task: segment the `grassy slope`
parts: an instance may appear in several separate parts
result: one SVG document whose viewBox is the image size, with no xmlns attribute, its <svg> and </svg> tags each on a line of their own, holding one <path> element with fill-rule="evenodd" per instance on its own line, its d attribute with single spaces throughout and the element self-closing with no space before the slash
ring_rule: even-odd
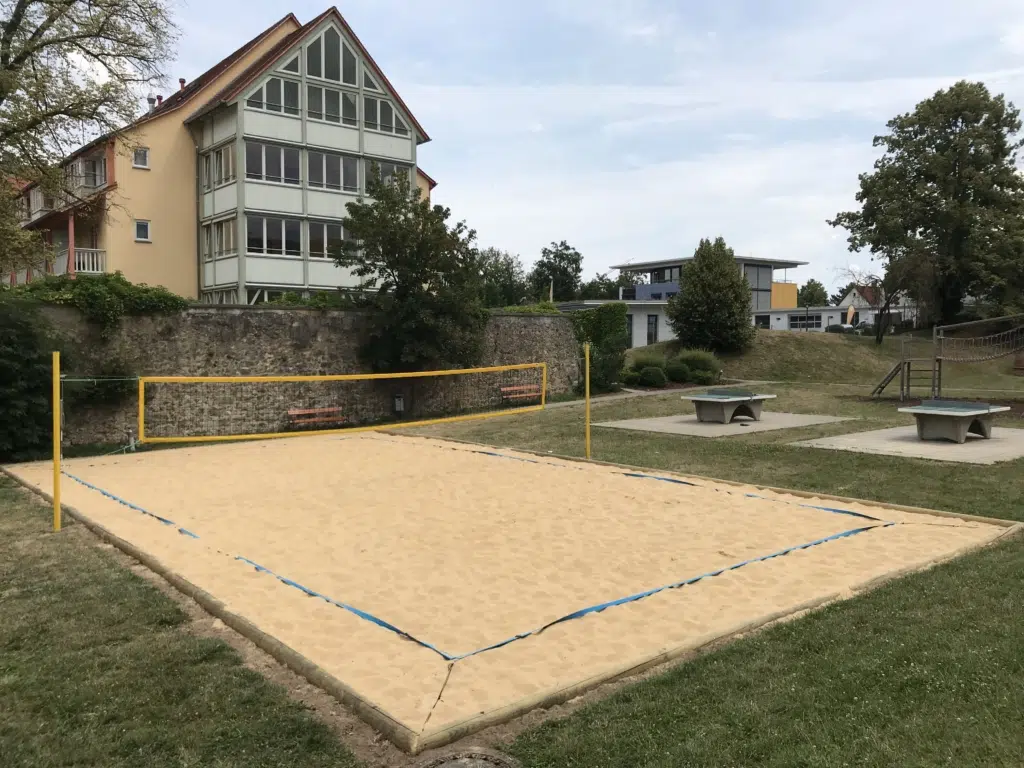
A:
<svg viewBox="0 0 1024 768">
<path fill-rule="evenodd" d="M 760 330 L 757 334 L 754 346 L 745 354 L 723 357 L 723 367 L 728 378 L 804 382 L 859 383 L 874 386 L 900 358 L 900 340 L 889 336 L 878 346 L 873 339 L 851 335 Z M 947 365 L 945 369 L 945 385 L 950 388 L 1007 389 L 1024 391 L 1024 377 L 1014 376 L 1012 356 L 998 360 L 975 364 Z M 912 357 L 929 357 L 931 348 L 930 340 L 915 340 Z M 675 347 L 672 341 L 653 346 L 670 354 Z M 897 384 L 890 385 L 893 391 L 899 390 Z M 638 348 L 636 352 L 642 354 L 647 348 Z"/>
<path fill-rule="evenodd" d="M 70 765 L 101 768 L 180 766 L 304 766 L 342 768 L 356 763 L 328 728 L 255 672 L 243 668 L 239 655 L 222 641 L 194 636 L 184 631 L 188 618 L 172 600 L 117 563 L 74 528 L 57 535 L 47 532 L 48 513 L 45 505 L 0 476 L 0 752 L 3 768 Z"/>
</svg>

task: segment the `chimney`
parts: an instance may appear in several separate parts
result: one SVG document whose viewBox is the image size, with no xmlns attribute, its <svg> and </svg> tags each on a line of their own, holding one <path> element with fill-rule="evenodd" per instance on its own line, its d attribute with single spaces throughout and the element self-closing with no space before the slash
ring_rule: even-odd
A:
<svg viewBox="0 0 1024 768">
<path fill-rule="evenodd" d="M 163 100 L 163 96 L 162 95 L 158 95 L 157 98 L 157 106 L 162 105 Z"/>
<path fill-rule="evenodd" d="M 185 78 L 179 78 L 179 80 L 180 90 L 184 90 L 186 83 L 186 82 Z"/>
<path fill-rule="evenodd" d="M 149 110 L 152 111 L 155 109 L 157 98 L 151 91 L 147 97 L 147 101 L 149 105 Z"/>
</svg>

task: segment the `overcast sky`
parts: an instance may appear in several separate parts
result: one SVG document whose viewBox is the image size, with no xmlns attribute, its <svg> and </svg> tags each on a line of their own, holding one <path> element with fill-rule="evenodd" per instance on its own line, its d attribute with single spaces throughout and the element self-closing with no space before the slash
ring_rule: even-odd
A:
<svg viewBox="0 0 1024 768">
<path fill-rule="evenodd" d="M 478 231 L 480 244 L 517 252 L 528 267 L 549 241 L 566 240 L 583 252 L 586 278 L 617 263 L 690 255 L 700 237 L 724 236 L 738 253 L 811 262 L 787 276 L 801 283 L 813 276 L 830 287 L 842 282 L 848 266 L 870 267 L 868 255 L 847 253 L 844 232 L 827 227 L 825 219 L 854 205 L 858 173 L 868 170 L 876 155 L 870 143 L 888 119 L 960 78 L 979 79 L 1024 106 L 1024 0 L 707 0 L 691 3 L 674 0 L 347 0 L 338 7 L 433 139 L 419 150 L 419 165 L 439 182 L 434 198 Z M 182 39 L 168 78 L 194 77 L 292 9 L 303 24 L 329 6 L 319 0 L 177 0 Z"/>
</svg>

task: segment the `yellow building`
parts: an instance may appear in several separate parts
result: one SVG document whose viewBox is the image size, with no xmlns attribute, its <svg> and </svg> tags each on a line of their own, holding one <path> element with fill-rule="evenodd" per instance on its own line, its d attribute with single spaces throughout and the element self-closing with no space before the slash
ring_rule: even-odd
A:
<svg viewBox="0 0 1024 768">
<path fill-rule="evenodd" d="M 101 136 L 67 159 L 65 173 L 73 205 L 46 198 L 38 188 L 25 189 L 25 226 L 41 229 L 56 255 L 52 263 L 3 277 L 20 284 L 43 272 L 98 273 L 121 271 L 131 282 L 161 285 L 178 294 L 210 303 L 257 303 L 290 291 L 306 294 L 356 284 L 356 280 L 329 257 L 344 236 L 345 204 L 363 198 L 368 170 L 376 163 L 385 176 L 404 172 L 427 196 L 437 183 L 417 167 L 417 148 L 430 139 L 340 13 L 333 7 L 303 26 L 291 13 L 189 83 L 179 80 L 179 89 L 166 98 L 151 96 L 149 111 L 116 136 Z"/>
</svg>

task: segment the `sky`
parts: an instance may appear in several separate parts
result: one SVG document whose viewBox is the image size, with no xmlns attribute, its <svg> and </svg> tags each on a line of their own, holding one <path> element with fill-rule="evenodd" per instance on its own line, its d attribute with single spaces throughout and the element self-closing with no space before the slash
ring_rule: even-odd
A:
<svg viewBox="0 0 1024 768">
<path fill-rule="evenodd" d="M 729 0 L 690 2 L 662 0 L 338 0 L 339 9 L 432 139 L 418 149 L 418 164 L 439 183 L 432 198 L 477 231 L 479 244 L 518 253 L 527 269 L 547 243 L 566 240 L 584 255 L 584 279 L 615 264 L 691 255 L 700 238 L 723 236 L 738 254 L 810 262 L 784 276 L 801 284 L 812 277 L 831 288 L 848 282 L 850 270 L 876 270 L 867 253 L 848 253 L 844 230 L 829 228 L 825 219 L 854 208 L 859 174 L 869 170 L 878 154 L 871 141 L 890 119 L 960 79 L 979 80 L 1024 108 L 1024 3 L 1019 0 Z M 173 0 L 181 33 L 177 59 L 166 73 L 174 88 L 178 77 L 193 78 L 291 10 L 304 23 L 329 7 L 323 0 L 292 0 L 291 5 L 269 0 Z"/>
</svg>

